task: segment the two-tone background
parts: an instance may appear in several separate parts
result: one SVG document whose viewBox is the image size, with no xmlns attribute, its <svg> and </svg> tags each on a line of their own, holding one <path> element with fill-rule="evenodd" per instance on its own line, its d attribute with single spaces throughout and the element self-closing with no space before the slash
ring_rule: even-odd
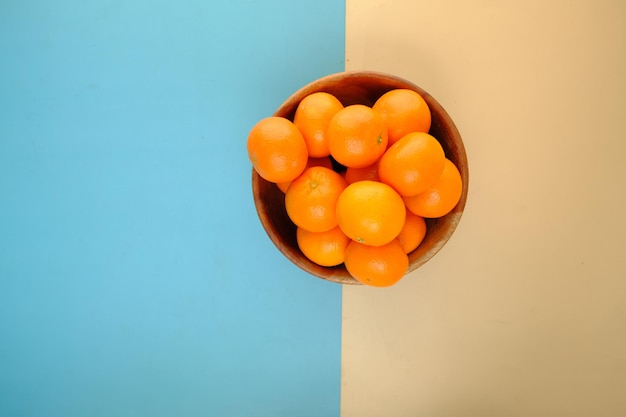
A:
<svg viewBox="0 0 626 417">
<path fill-rule="evenodd" d="M 626 139 L 623 120 L 626 107 L 626 7 L 622 1 L 424 1 L 396 0 L 246 1 L 6 1 L 0 2 L 0 416 L 239 416 L 356 417 L 621 416 L 626 414 L 626 219 Z M 470 190 L 466 210 L 456 234 L 436 257 L 391 289 L 343 287 L 309 276 L 284 259 L 265 235 L 254 210 L 245 145 L 248 129 L 302 85 L 332 72 L 363 69 L 383 71 L 407 78 L 431 93 L 450 112 L 464 138 L 470 165 Z"/>
</svg>

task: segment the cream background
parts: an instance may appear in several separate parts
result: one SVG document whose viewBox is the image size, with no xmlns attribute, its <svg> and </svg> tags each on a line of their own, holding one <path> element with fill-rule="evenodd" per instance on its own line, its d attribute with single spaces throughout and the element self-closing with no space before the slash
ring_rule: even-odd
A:
<svg viewBox="0 0 626 417">
<path fill-rule="evenodd" d="M 470 185 L 467 206 L 458 231 L 438 255 L 394 287 L 382 290 L 343 286 L 342 417 L 469 416 L 597 417 L 626 415 L 626 220 L 624 213 L 626 206 L 626 1 L 416 1 L 347 0 L 346 70 L 368 69 L 393 73 L 415 82 L 439 100 L 455 120 L 466 144 L 470 166 Z"/>
</svg>

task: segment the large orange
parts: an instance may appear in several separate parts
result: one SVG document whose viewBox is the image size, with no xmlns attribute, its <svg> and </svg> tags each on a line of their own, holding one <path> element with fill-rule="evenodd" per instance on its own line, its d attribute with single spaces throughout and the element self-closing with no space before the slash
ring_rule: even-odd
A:
<svg viewBox="0 0 626 417">
<path fill-rule="evenodd" d="M 249 133 L 247 141 L 247 149 L 249 158 L 258 174 L 267 181 L 278 182 L 291 181 L 300 175 L 305 168 L 308 157 L 308 153 L 305 141 L 301 133 L 291 121 L 285 118 L 272 116 L 261 120 L 254 125 Z"/>
<path fill-rule="evenodd" d="M 404 250 L 407 254 L 416 249 L 422 243 L 427 231 L 427 226 L 424 218 L 413 213 L 407 209 L 405 223 L 397 238 Z"/>
<path fill-rule="evenodd" d="M 345 179 L 338 173 L 325 167 L 315 166 L 306 169 L 302 174 L 291 183 L 285 195 L 285 206 L 288 215 L 295 225 L 311 232 L 322 232 L 330 230 L 338 225 L 335 208 L 338 198 L 347 185 Z"/>
<path fill-rule="evenodd" d="M 336 205 L 337 221 L 340 228 L 347 236 L 356 241 L 367 245 L 378 246 L 388 243 L 397 237 L 404 225 L 406 214 L 406 208 L 400 195 L 387 185 L 379 182 L 366 180 L 353 183 L 347 186 L 340 195 Z"/>
<path fill-rule="evenodd" d="M 325 232 L 310 232 L 301 228 L 297 228 L 297 242 L 300 249 L 307 258 L 316 264 L 327 267 L 335 266 L 344 262 L 345 256 L 345 250 L 350 240 L 338 227 Z"/>
<path fill-rule="evenodd" d="M 408 269 L 409 263 L 408 257 L 398 240 L 395 239 L 384 245 L 375 247 L 362 244 L 352 240 L 348 245 L 345 252 L 345 266 L 349 273 L 357 280 L 366 285 L 378 287 L 388 287 L 398 282 L 406 273 Z"/>
<path fill-rule="evenodd" d="M 381 158 L 378 167 L 378 174 L 381 181 L 391 186 L 402 196 L 414 196 L 428 189 L 440 177 L 444 167 L 445 155 L 443 148 L 436 138 L 427 133 L 421 132 L 408 134 L 390 147 Z"/>
<path fill-rule="evenodd" d="M 328 142 L 331 156 L 338 162 L 347 167 L 366 167 L 375 163 L 386 150 L 388 143 L 387 128 L 381 115 L 370 107 L 359 104 L 347 106 L 335 114 L 329 122 L 327 133 Z"/>
<path fill-rule="evenodd" d="M 414 132 L 429 132 L 431 124 L 431 113 L 427 103 L 420 94 L 412 90 L 404 89 L 395 89 L 384 94 L 373 104 L 373 109 L 379 112 L 385 120 L 387 125 L 390 145 L 396 142 L 407 134 Z"/>
<path fill-rule="evenodd" d="M 429 189 L 415 196 L 406 198 L 404 200 L 407 207 L 410 211 L 420 216 L 428 218 L 436 218 L 444 216 L 454 209 L 459 201 L 462 194 L 462 179 L 459 170 L 450 160 L 446 159 L 442 175 Z"/>
<path fill-rule="evenodd" d="M 306 167 L 307 168 L 314 166 L 323 166 L 327 168 L 332 169 L 333 168 L 331 159 L 328 157 L 323 157 L 319 158 L 309 158 L 307 162 Z M 277 183 L 278 188 L 285 193 L 290 185 L 292 181 L 281 182 Z"/>
<path fill-rule="evenodd" d="M 307 145 L 309 156 L 315 158 L 328 156 L 330 153 L 326 132 L 331 118 L 340 110 L 345 106 L 333 95 L 325 92 L 316 92 L 305 97 L 299 104 L 296 110 L 294 118 L 294 124 L 301 132 Z"/>
</svg>

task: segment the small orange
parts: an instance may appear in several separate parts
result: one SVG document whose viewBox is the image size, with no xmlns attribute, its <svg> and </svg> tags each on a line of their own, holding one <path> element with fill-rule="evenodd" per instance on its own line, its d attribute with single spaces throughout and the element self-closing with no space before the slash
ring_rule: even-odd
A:
<svg viewBox="0 0 626 417">
<path fill-rule="evenodd" d="M 401 196 L 414 196 L 428 189 L 440 177 L 444 167 L 445 155 L 443 148 L 436 138 L 427 133 L 421 132 L 408 134 L 390 147 L 380 159 L 378 172 L 380 181 L 392 186 Z"/>
<path fill-rule="evenodd" d="M 459 170 L 450 160 L 446 159 L 442 175 L 429 189 L 415 196 L 406 198 L 404 200 L 407 207 L 410 211 L 420 216 L 428 218 L 435 218 L 442 217 L 452 211 L 459 201 L 462 194 L 462 179 Z"/>
<path fill-rule="evenodd" d="M 378 165 L 379 164 L 375 163 L 367 167 L 361 168 L 348 167 L 345 172 L 344 176 L 348 184 L 354 183 L 354 182 L 366 180 L 377 181 L 379 180 L 378 175 Z"/>
<path fill-rule="evenodd" d="M 404 224 L 406 215 L 406 209 L 402 198 L 389 186 L 380 182 L 366 180 L 353 183 L 347 186 L 340 195 L 336 205 L 337 221 L 340 228 L 350 238 L 360 243 L 373 246 L 380 246 L 390 242 L 398 236 Z"/>
<path fill-rule="evenodd" d="M 351 276 L 363 284 L 376 287 L 388 287 L 398 282 L 406 273 L 408 269 L 409 263 L 408 257 L 398 240 L 395 239 L 384 245 L 375 247 L 362 244 L 355 241 L 351 241 L 345 251 L 345 266 Z"/>
<path fill-rule="evenodd" d="M 347 106 L 335 114 L 329 122 L 327 133 L 328 142 L 331 156 L 339 163 L 347 167 L 368 167 L 378 160 L 387 148 L 388 141 L 386 125 L 381 115 L 370 107 L 359 104 Z"/>
<path fill-rule="evenodd" d="M 322 166 L 333 170 L 332 162 L 329 157 L 322 157 L 320 158 L 309 158 L 307 162 L 306 167 L 307 168 L 314 166 Z M 282 182 L 277 183 L 278 188 L 285 193 L 292 181 L 288 181 Z"/>
<path fill-rule="evenodd" d="M 431 124 L 431 113 L 427 103 L 421 95 L 413 90 L 405 89 L 395 89 L 384 94 L 373 104 L 373 109 L 380 113 L 387 123 L 389 140 L 390 145 L 396 142 L 407 134 L 414 132 L 429 132 Z"/>
<path fill-rule="evenodd" d="M 345 256 L 345 250 L 350 240 L 338 227 L 325 232 L 310 232 L 302 228 L 298 228 L 296 233 L 298 246 L 302 252 L 308 259 L 317 264 L 322 266 L 329 267 L 338 265 L 344 262 Z"/>
<path fill-rule="evenodd" d="M 403 248 L 404 252 L 408 254 L 417 248 L 421 243 L 426 235 L 427 227 L 424 218 L 413 213 L 407 209 L 405 223 L 397 238 Z"/>
<path fill-rule="evenodd" d="M 294 118 L 294 124 L 301 132 L 307 145 L 309 156 L 315 158 L 328 156 L 330 153 L 326 132 L 330 119 L 340 110 L 345 106 L 333 95 L 325 92 L 316 92 L 307 96 L 301 101 L 297 107 Z"/>
<path fill-rule="evenodd" d="M 338 226 L 335 208 L 338 198 L 347 185 L 345 179 L 335 171 L 321 166 L 315 166 L 306 169 L 302 174 L 291 183 L 285 195 L 285 205 L 288 216 L 295 225 L 311 232 L 323 232 Z"/>
<path fill-rule="evenodd" d="M 305 141 L 301 133 L 291 121 L 285 118 L 272 116 L 261 120 L 255 124 L 249 133 L 247 141 L 247 149 L 249 158 L 258 174 L 266 180 L 275 183 L 293 180 L 301 174 L 305 168 L 308 157 L 308 153 Z"/>
</svg>

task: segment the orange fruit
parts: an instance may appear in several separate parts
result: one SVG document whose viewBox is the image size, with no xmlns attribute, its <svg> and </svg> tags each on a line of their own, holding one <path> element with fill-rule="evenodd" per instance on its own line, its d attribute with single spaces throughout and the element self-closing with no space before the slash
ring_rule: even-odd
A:
<svg viewBox="0 0 626 417">
<path fill-rule="evenodd" d="M 388 243 L 397 237 L 405 222 L 406 210 L 403 200 L 390 186 L 379 182 L 366 180 L 353 183 L 347 186 L 338 198 L 336 206 L 337 222 L 342 231 L 353 240 L 370 246 L 380 246 Z"/>
<path fill-rule="evenodd" d="M 445 159 L 444 169 L 439 179 L 427 190 L 415 196 L 406 198 L 404 200 L 407 207 L 413 213 L 426 218 L 436 218 L 444 216 L 454 209 L 461 197 L 463 185 L 461 175 L 456 166 L 450 160 Z"/>
<path fill-rule="evenodd" d="M 325 92 L 316 92 L 305 97 L 298 105 L 294 117 L 294 124 L 301 132 L 307 145 L 308 152 L 310 157 L 322 157 L 330 155 L 326 131 L 331 118 L 340 110 L 345 106 L 333 95 Z"/>
<path fill-rule="evenodd" d="M 291 121 L 285 118 L 272 116 L 261 120 L 250 130 L 247 141 L 248 156 L 258 174 L 267 181 L 278 182 L 291 181 L 301 174 L 305 168 L 308 157 L 308 153 L 305 141 L 301 133 Z"/>
<path fill-rule="evenodd" d="M 395 239 L 384 245 L 375 247 L 362 244 L 352 240 L 348 245 L 345 251 L 345 266 L 352 277 L 366 285 L 378 287 L 388 287 L 398 282 L 406 273 L 408 269 L 409 263 L 408 257 L 398 240 Z"/>
<path fill-rule="evenodd" d="M 285 195 L 285 205 L 288 216 L 295 225 L 311 232 L 323 232 L 338 226 L 335 208 L 338 198 L 347 185 L 345 179 L 335 171 L 321 166 L 315 166 L 306 169 L 302 174 L 291 183 Z"/>
<path fill-rule="evenodd" d="M 314 166 L 322 166 L 331 169 L 333 169 L 332 163 L 329 157 L 323 157 L 321 158 L 309 158 L 307 162 L 306 167 L 307 168 Z M 288 181 L 282 182 L 277 183 L 278 188 L 285 193 L 292 181 Z"/>
<path fill-rule="evenodd" d="M 335 114 L 330 120 L 327 131 L 328 142 L 331 156 L 339 163 L 347 167 L 366 167 L 376 162 L 386 150 L 388 142 L 387 131 L 384 120 L 381 115 L 370 107 L 364 105 L 356 104 L 347 106 Z"/>
<path fill-rule="evenodd" d="M 344 177 L 349 185 L 354 182 L 366 180 L 377 181 L 379 180 L 378 175 L 378 165 L 379 164 L 375 163 L 367 167 L 359 168 L 352 167 L 348 167 L 345 172 Z"/>
<path fill-rule="evenodd" d="M 401 245 L 404 251 L 408 254 L 417 248 L 423 240 L 426 234 L 427 228 L 424 218 L 413 213 L 407 209 L 405 223 L 397 238 Z"/>
<path fill-rule="evenodd" d="M 431 113 L 427 103 L 421 95 L 413 90 L 403 89 L 395 89 L 384 94 L 373 104 L 373 109 L 379 112 L 386 122 L 388 130 L 389 143 L 390 145 L 396 142 L 407 134 L 414 132 L 429 132 L 431 124 Z"/>
<path fill-rule="evenodd" d="M 411 196 L 416 195 L 426 190 L 435 183 L 443 171 L 445 156 L 444 150 L 435 137 L 423 132 L 415 132 L 407 135 L 391 146 L 380 159 L 378 170 L 380 181 L 392 186 L 401 196 Z"/>
<path fill-rule="evenodd" d="M 335 266 L 344 262 L 345 250 L 350 240 L 338 227 L 325 232 L 311 232 L 301 228 L 297 228 L 297 242 L 300 249 L 307 258 L 316 264 L 327 267 Z"/>
</svg>

